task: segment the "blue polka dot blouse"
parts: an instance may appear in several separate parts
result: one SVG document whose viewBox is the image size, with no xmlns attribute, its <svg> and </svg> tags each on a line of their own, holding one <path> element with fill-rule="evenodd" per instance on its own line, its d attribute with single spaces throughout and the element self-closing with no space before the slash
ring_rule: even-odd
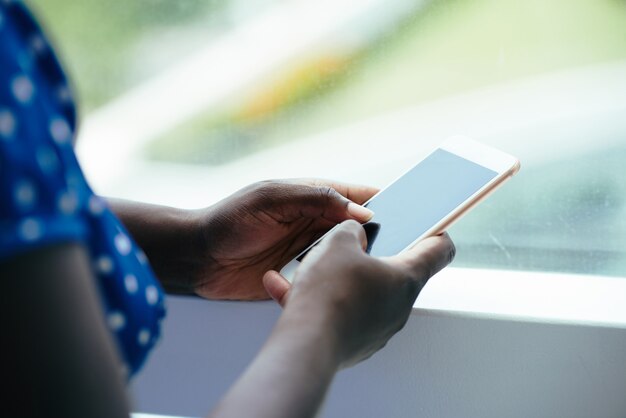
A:
<svg viewBox="0 0 626 418">
<path fill-rule="evenodd" d="M 0 0 L 0 262 L 39 247 L 69 241 L 81 242 L 89 249 L 93 269 L 106 311 L 106 320 L 117 341 L 129 375 L 139 369 L 160 334 L 159 324 L 165 313 L 162 288 L 155 279 L 145 256 L 132 240 L 124 227 L 108 208 L 106 202 L 92 192 L 81 171 L 72 147 L 75 123 L 75 108 L 71 92 L 59 63 L 42 32 L 24 5 L 16 0 Z"/>
</svg>

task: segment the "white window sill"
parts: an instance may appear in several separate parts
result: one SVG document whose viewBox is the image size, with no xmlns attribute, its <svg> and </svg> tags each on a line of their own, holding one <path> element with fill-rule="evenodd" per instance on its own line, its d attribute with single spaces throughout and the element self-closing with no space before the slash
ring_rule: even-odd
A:
<svg viewBox="0 0 626 418">
<path fill-rule="evenodd" d="M 626 279 L 561 275 L 540 273 L 460 269 L 449 268 L 432 279 L 422 293 L 405 328 L 390 340 L 386 347 L 366 362 L 340 373 L 333 384 L 321 417 L 365 417 L 397 416 L 490 418 L 543 416 L 560 417 L 620 417 L 626 409 L 623 389 L 626 385 L 625 332 Z M 281 310 L 272 302 L 210 302 L 198 298 L 170 297 L 162 340 L 140 375 L 133 380 L 132 389 L 136 410 L 153 413 L 192 416 L 205 416 L 248 365 L 267 337 Z"/>
<path fill-rule="evenodd" d="M 466 316 L 581 325 L 592 325 L 622 328 L 626 328 L 626 278 L 519 271 L 453 268 L 446 268 L 430 280 L 420 295 L 414 306 L 416 314 L 422 311 L 435 311 L 442 314 L 457 314 Z"/>
</svg>

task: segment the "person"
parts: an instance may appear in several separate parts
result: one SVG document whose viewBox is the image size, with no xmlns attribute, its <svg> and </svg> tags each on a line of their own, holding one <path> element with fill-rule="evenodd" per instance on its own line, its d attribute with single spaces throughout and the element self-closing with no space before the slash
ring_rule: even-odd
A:
<svg viewBox="0 0 626 418">
<path fill-rule="evenodd" d="M 364 360 L 381 348 L 405 324 L 415 299 L 427 280 L 454 258 L 454 246 L 447 235 L 428 238 L 403 255 L 382 259 L 365 254 L 366 238 L 362 225 L 372 213 L 360 205 L 376 192 L 375 188 L 315 180 L 286 180 L 258 182 L 205 209 L 191 211 L 101 197 L 93 193 L 83 175 L 72 148 L 76 129 L 76 115 L 71 89 L 48 41 L 24 4 L 17 0 L 0 0 L 0 237 L 1 313 L 5 352 L 2 372 L 8 387 L 2 394 L 3 412 L 9 416 L 126 417 L 130 408 L 123 382 L 138 371 L 158 339 L 165 311 L 163 289 L 170 293 L 198 295 L 210 299 L 256 300 L 272 297 L 285 308 L 257 357 L 212 412 L 214 417 L 314 416 L 337 370 Z M 339 227 L 304 259 L 291 286 L 277 271 L 311 242 L 338 223 Z"/>
</svg>

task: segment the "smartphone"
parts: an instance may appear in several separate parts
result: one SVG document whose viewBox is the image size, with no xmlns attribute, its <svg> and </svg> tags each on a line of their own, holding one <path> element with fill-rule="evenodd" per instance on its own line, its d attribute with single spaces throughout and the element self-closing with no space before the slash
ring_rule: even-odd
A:
<svg viewBox="0 0 626 418">
<path fill-rule="evenodd" d="M 375 213 L 373 218 L 363 226 L 368 239 L 367 252 L 374 257 L 391 256 L 407 250 L 424 238 L 442 233 L 465 213 L 515 174 L 521 166 L 518 159 L 501 151 L 468 138 L 457 136 L 446 141 L 426 157 L 364 204 Z M 280 272 L 290 281 L 295 271 L 310 249 L 319 243 L 325 237 L 321 237 L 286 265 Z"/>
</svg>

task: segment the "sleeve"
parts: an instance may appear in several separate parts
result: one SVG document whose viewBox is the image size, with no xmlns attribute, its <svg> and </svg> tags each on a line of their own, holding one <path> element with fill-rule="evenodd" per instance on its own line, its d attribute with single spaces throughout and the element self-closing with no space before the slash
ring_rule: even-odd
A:
<svg viewBox="0 0 626 418">
<path fill-rule="evenodd" d="M 134 373 L 141 367 L 149 351 L 156 343 L 160 334 L 160 322 L 165 314 L 163 291 L 150 268 L 146 257 L 102 199 L 94 195 L 83 175 L 73 150 L 75 108 L 70 89 L 58 61 L 32 16 L 20 1 L 0 1 L 0 263 L 4 260 L 43 246 L 69 241 L 82 242 L 89 250 L 92 266 L 105 309 L 106 320 L 119 345 L 128 372 Z"/>
<path fill-rule="evenodd" d="M 78 216 L 84 191 L 81 185 L 84 181 L 71 147 L 72 135 L 71 122 L 52 94 L 59 86 L 50 86 L 50 78 L 42 72 L 39 62 L 53 55 L 46 45 L 24 42 L 23 28 L 11 21 L 9 6 L 0 7 L 0 103 L 0 261 L 42 246 L 65 241 L 85 240 L 87 232 L 85 222 Z M 32 35 L 41 36 L 40 32 Z"/>
</svg>

